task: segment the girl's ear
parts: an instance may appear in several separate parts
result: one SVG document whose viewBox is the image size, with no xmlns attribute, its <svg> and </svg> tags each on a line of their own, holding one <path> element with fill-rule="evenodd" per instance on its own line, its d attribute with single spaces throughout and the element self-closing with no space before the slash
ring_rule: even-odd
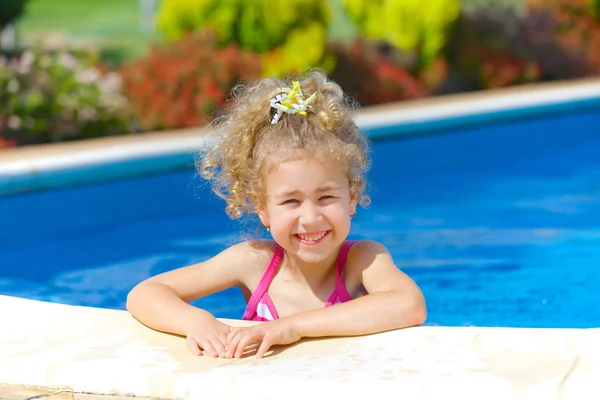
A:
<svg viewBox="0 0 600 400">
<path fill-rule="evenodd" d="M 257 210 L 257 215 L 258 215 L 261 222 L 266 228 L 270 227 L 270 220 L 266 211 L 264 210 Z"/>
<path fill-rule="evenodd" d="M 270 225 L 270 220 L 266 211 L 266 205 L 264 199 L 256 197 L 254 197 L 253 200 L 254 207 L 257 214 L 261 222 L 265 227 L 269 227 Z"/>
<path fill-rule="evenodd" d="M 350 194 L 350 202 L 349 206 L 350 216 L 352 216 L 356 213 L 357 203 L 356 194 L 354 190 L 352 190 Z"/>
</svg>

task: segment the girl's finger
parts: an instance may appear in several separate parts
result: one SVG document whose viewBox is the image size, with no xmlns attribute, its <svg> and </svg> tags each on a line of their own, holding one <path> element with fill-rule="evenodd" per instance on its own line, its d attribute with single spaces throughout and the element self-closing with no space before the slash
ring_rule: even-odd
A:
<svg viewBox="0 0 600 400">
<path fill-rule="evenodd" d="M 242 355 L 245 349 L 250 343 L 251 341 L 255 339 L 253 335 L 249 332 L 245 333 L 247 334 L 242 335 L 242 337 L 240 338 L 236 347 L 235 358 L 240 358 Z"/>
<path fill-rule="evenodd" d="M 238 332 L 241 331 L 241 328 L 234 328 L 232 327 L 229 332 L 226 338 L 225 343 L 225 344 L 227 348 L 229 344 Z"/>
<path fill-rule="evenodd" d="M 273 344 L 273 339 L 269 336 L 265 336 L 265 338 L 263 339 L 261 344 L 258 349 L 256 354 L 256 358 L 262 358 L 264 355 L 270 348 Z"/>
<path fill-rule="evenodd" d="M 198 342 L 200 346 L 204 351 L 207 354 L 212 357 L 217 357 L 218 355 L 212 344 L 210 340 L 204 338 Z"/>
<path fill-rule="evenodd" d="M 225 357 L 225 349 L 224 344 L 221 340 L 221 339 L 215 337 L 211 337 L 206 340 L 210 341 L 210 342 L 218 357 Z"/>
<path fill-rule="evenodd" d="M 191 336 L 187 336 L 186 339 L 186 345 L 191 353 L 194 355 L 198 356 L 202 355 L 202 353 L 201 349 L 196 341 Z"/>
<path fill-rule="evenodd" d="M 233 357 L 236 351 L 238 344 L 240 340 L 243 335 L 244 330 L 240 330 L 236 332 L 235 332 L 231 338 L 229 339 L 228 337 L 228 344 L 226 345 L 227 349 L 227 357 L 229 358 Z"/>
</svg>

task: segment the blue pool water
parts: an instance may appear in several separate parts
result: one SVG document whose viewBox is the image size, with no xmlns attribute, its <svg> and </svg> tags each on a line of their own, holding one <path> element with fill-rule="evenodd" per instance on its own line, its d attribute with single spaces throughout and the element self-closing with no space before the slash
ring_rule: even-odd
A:
<svg viewBox="0 0 600 400">
<path fill-rule="evenodd" d="M 379 240 L 389 248 L 398 266 L 411 276 L 425 292 L 429 313 L 427 325 L 534 327 L 599 327 L 600 321 L 600 109 L 476 127 L 442 134 L 376 142 L 373 146 L 373 167 L 369 174 L 372 207 L 360 211 L 353 224 L 351 237 Z M 239 239 L 240 225 L 229 220 L 222 211 L 223 205 L 195 178 L 192 168 L 150 176 L 0 197 L 0 294 L 72 304 L 123 309 L 127 292 L 138 282 L 154 274 L 204 260 Z M 220 317 L 240 318 L 245 305 L 236 288 L 196 302 Z"/>
</svg>

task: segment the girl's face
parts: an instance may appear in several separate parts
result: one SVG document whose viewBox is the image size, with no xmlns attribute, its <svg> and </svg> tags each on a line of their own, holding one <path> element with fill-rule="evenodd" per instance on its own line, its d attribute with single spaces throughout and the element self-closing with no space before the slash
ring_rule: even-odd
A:
<svg viewBox="0 0 600 400">
<path fill-rule="evenodd" d="M 258 213 L 263 224 L 269 227 L 274 240 L 291 255 L 306 263 L 317 263 L 325 260 L 346 240 L 350 229 L 350 217 L 356 210 L 356 202 L 351 196 L 348 177 L 343 167 L 336 163 L 322 158 L 306 158 L 280 163 L 265 177 L 266 200 L 264 209 Z"/>
</svg>

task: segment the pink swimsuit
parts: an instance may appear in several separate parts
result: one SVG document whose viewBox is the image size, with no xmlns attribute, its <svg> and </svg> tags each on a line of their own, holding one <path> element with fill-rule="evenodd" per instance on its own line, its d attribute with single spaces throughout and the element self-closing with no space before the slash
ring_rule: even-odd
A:
<svg viewBox="0 0 600 400">
<path fill-rule="evenodd" d="M 274 305 L 267 291 L 270 284 L 277 271 L 284 254 L 284 249 L 275 243 L 274 253 L 269 265 L 249 300 L 244 314 L 242 320 L 261 321 L 271 321 L 279 318 Z M 346 260 L 350 247 L 357 241 L 346 241 L 340 248 L 336 262 L 336 286 L 326 303 L 325 308 L 336 304 L 346 302 L 352 299 L 348 293 L 341 279 L 341 273 L 345 265 Z"/>
</svg>

